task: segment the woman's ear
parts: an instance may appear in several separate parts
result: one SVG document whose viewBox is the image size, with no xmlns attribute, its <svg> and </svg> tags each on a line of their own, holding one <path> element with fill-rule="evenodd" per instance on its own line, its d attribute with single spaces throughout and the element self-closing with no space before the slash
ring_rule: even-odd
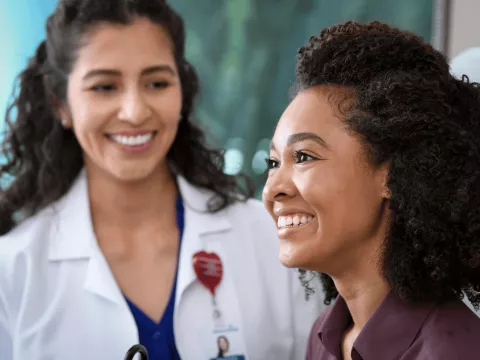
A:
<svg viewBox="0 0 480 360">
<path fill-rule="evenodd" d="M 52 101 L 54 109 L 54 112 L 64 128 L 67 129 L 71 128 L 72 126 L 71 116 L 69 111 L 66 105 L 60 103 L 57 98 L 53 97 Z"/>
<path fill-rule="evenodd" d="M 391 197 L 391 192 L 389 188 L 388 187 L 387 180 L 386 178 L 383 184 L 382 198 L 383 197 L 385 199 L 390 199 Z"/>
<path fill-rule="evenodd" d="M 383 164 L 379 167 L 377 175 L 378 177 L 381 189 L 380 188 L 381 197 L 384 199 L 390 199 L 391 197 L 391 192 L 388 186 L 388 180 L 389 176 L 390 164 L 388 161 L 387 163 Z"/>
</svg>

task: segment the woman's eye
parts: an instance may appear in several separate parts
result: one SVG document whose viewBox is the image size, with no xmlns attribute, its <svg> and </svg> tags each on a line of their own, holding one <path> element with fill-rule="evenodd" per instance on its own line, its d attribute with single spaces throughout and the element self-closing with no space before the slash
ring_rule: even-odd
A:
<svg viewBox="0 0 480 360">
<path fill-rule="evenodd" d="M 104 84 L 100 85 L 97 85 L 91 88 L 92 91 L 99 92 L 110 92 L 114 90 L 115 88 L 115 86 L 111 84 Z"/>
<path fill-rule="evenodd" d="M 161 89 L 165 88 L 170 84 L 166 81 L 155 81 L 150 83 L 149 86 L 155 89 Z"/>
<path fill-rule="evenodd" d="M 295 156 L 296 160 L 296 163 L 302 163 L 313 160 L 317 160 L 314 157 L 307 154 L 303 152 L 299 151 L 300 152 L 296 152 Z"/>
<path fill-rule="evenodd" d="M 278 161 L 272 159 L 266 158 L 268 159 L 265 159 L 267 165 L 267 169 L 270 170 L 278 167 L 279 164 Z"/>
</svg>

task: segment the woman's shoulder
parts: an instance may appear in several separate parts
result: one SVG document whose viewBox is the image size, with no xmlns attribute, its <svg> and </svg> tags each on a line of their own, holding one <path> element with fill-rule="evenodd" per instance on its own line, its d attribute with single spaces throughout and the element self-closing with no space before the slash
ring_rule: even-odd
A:
<svg viewBox="0 0 480 360">
<path fill-rule="evenodd" d="M 459 300 L 454 301 L 437 306 L 430 316 L 427 320 L 425 327 L 429 332 L 432 337 L 436 337 L 446 335 L 456 335 L 452 332 L 460 333 L 462 332 L 474 334 L 477 339 L 480 339 L 480 318 L 463 302 Z"/>
<path fill-rule="evenodd" d="M 41 241 L 46 238 L 46 234 L 50 229 L 54 212 L 53 206 L 49 206 L 36 214 L 18 223 L 14 228 L 4 235 L 0 236 L 0 264 L 5 263 L 6 259 L 11 259 L 15 254 L 24 253 L 35 247 L 36 242 Z"/>
<path fill-rule="evenodd" d="M 236 219 L 240 221 L 243 219 L 246 221 L 250 221 L 253 219 L 257 219 L 261 221 L 268 219 L 273 223 L 271 218 L 265 209 L 262 202 L 253 198 L 244 199 L 243 195 L 237 194 L 229 194 L 230 203 L 219 211 L 213 212 L 212 216 L 241 217 Z M 208 212 L 209 203 L 218 200 L 219 195 L 209 189 L 202 188 L 189 182 L 187 179 L 179 175 L 177 178 L 180 193 L 185 204 L 196 211 L 204 212 Z"/>
<path fill-rule="evenodd" d="M 461 301 L 455 301 L 437 306 L 436 308 L 426 320 L 416 341 L 416 345 L 433 354 L 438 354 L 438 359 L 462 358 L 471 359 L 476 358 L 480 352 L 480 318 Z"/>
<path fill-rule="evenodd" d="M 86 207 L 88 211 L 88 198 L 86 194 L 86 181 L 83 172 L 72 185 L 72 187 L 60 198 L 39 211 L 33 215 L 24 219 L 19 220 L 16 226 L 5 235 L 0 236 L 0 265 L 2 262 L 2 257 L 8 256 L 20 252 L 27 252 L 36 247 L 36 243 L 40 243 L 42 247 L 46 247 L 49 235 L 53 229 L 58 228 L 61 214 L 68 210 L 68 214 L 64 214 L 63 218 L 70 217 L 70 218 L 83 216 L 85 212 Z"/>
<path fill-rule="evenodd" d="M 273 222 L 273 221 L 269 214 L 265 208 L 262 202 L 253 198 L 251 198 L 245 201 L 238 201 L 231 205 L 227 209 L 228 213 L 234 215 L 242 214 L 250 220 L 253 218 L 260 217 L 260 220 L 267 219 Z"/>
<path fill-rule="evenodd" d="M 48 248 L 46 243 L 51 226 L 51 222 L 52 209 L 48 208 L 23 221 L 6 234 L 0 237 L 0 309 L 2 306 L 1 301 L 13 301 L 13 303 L 20 301 L 17 296 L 23 292 L 23 288 L 25 283 L 37 269 L 33 265 L 37 260 L 43 257 L 46 259 L 48 252 Z"/>
<path fill-rule="evenodd" d="M 261 234 L 268 234 L 272 236 L 276 239 L 276 226 L 274 221 L 263 205 L 261 201 L 254 199 L 249 199 L 246 201 L 240 201 L 231 205 L 225 209 L 225 213 L 232 223 L 237 227 L 242 227 L 253 232 L 258 232 Z"/>
</svg>

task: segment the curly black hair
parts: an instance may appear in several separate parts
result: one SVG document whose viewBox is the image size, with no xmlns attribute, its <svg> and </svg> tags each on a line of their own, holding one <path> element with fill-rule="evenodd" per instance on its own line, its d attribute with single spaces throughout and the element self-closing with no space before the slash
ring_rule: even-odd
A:
<svg viewBox="0 0 480 360">
<path fill-rule="evenodd" d="M 179 71 L 183 97 L 183 103 L 178 133 L 168 154 L 168 158 L 174 171 L 182 175 L 192 184 L 211 191 L 215 194 L 208 204 L 208 210 L 214 212 L 222 209 L 235 201 L 248 199 L 254 195 L 250 181 L 246 183 L 238 177 L 229 176 L 223 173 L 224 160 L 223 151 L 207 148 L 204 132 L 190 120 L 195 99 L 199 90 L 198 78 L 194 68 L 185 58 L 185 32 L 182 18 L 163 0 L 59 0 L 55 12 L 49 16 L 46 25 L 46 39 L 39 46 L 27 67 L 18 77 L 19 87 L 6 114 L 7 127 L 2 146 L 3 155 L 6 160 L 0 167 L 0 234 L 5 234 L 17 224 L 18 220 L 30 216 L 58 199 L 66 193 L 84 165 L 81 148 L 72 131 L 63 128 L 55 113 L 54 106 L 65 104 L 68 76 L 71 72 L 82 37 L 93 26 L 101 22 L 128 24 L 136 17 L 144 17 L 164 27 L 169 34 L 174 45 L 174 55 Z"/>
<path fill-rule="evenodd" d="M 463 298 L 465 294 L 477 310 L 480 304 L 480 92 L 478 84 L 469 82 L 468 78 L 456 79 L 449 73 L 449 66 L 444 56 L 418 36 L 378 22 L 362 24 L 351 21 L 324 29 L 319 36 L 313 37 L 298 51 L 296 73 L 296 91 L 316 86 L 327 86 L 344 94 L 346 89 L 349 96 L 334 96 L 346 124 L 363 142 L 373 164 L 389 164 L 388 187 L 391 193 L 390 207 L 392 218 L 381 261 L 383 274 L 394 293 L 407 302 L 433 301 L 441 302 L 454 298 Z M 325 274 L 321 274 L 328 305 L 338 294 L 331 278 Z"/>
</svg>

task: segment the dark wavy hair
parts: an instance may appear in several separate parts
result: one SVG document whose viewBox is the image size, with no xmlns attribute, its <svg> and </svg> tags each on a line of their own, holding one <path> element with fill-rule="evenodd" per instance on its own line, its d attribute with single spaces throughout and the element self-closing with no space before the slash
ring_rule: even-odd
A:
<svg viewBox="0 0 480 360">
<path fill-rule="evenodd" d="M 394 293 L 407 302 L 431 301 L 441 302 L 466 295 L 477 310 L 480 304 L 480 92 L 478 84 L 469 82 L 468 78 L 456 79 L 449 73 L 449 66 L 444 56 L 418 36 L 377 22 L 365 24 L 348 22 L 323 29 L 319 36 L 312 37 L 298 52 L 296 72 L 296 91 L 316 86 L 329 86 L 336 95 L 331 97 L 339 108 L 347 125 L 363 142 L 371 164 L 390 164 L 388 187 L 391 193 L 390 207 L 392 218 L 381 261 L 383 273 Z M 338 294 L 331 278 L 325 274 L 321 274 L 328 305 Z"/>
<path fill-rule="evenodd" d="M 224 208 L 233 202 L 251 197 L 253 192 L 250 183 L 240 183 L 239 178 L 223 174 L 224 158 L 222 151 L 207 148 L 204 132 L 191 121 L 194 101 L 199 90 L 198 78 L 194 68 L 185 58 L 185 32 L 182 18 L 163 0 L 60 0 L 54 12 L 49 17 L 46 24 L 46 40 L 41 43 L 26 68 L 19 76 L 19 88 L 6 114 L 7 128 L 2 146 L 5 160 L 0 167 L 0 234 L 5 234 L 15 226 L 18 218 L 28 217 L 60 198 L 67 192 L 83 166 L 82 150 L 72 131 L 63 128 L 55 113 L 55 105 L 66 103 L 67 82 L 83 37 L 95 25 L 102 22 L 118 24 L 128 24 L 136 17 L 144 17 L 164 27 L 168 32 L 174 45 L 174 54 L 182 87 L 183 103 L 178 133 L 168 154 L 168 158 L 174 171 L 182 175 L 192 184 L 211 191 L 215 194 L 208 204 L 208 210 L 214 212 Z"/>
</svg>

